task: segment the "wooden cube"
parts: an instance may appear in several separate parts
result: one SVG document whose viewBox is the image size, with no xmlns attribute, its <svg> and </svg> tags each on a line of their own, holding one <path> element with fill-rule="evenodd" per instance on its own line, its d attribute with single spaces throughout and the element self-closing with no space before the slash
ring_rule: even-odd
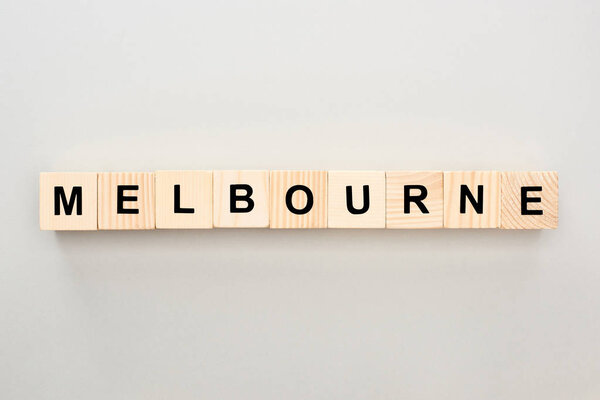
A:
<svg viewBox="0 0 600 400">
<path fill-rule="evenodd" d="M 385 172 L 381 171 L 328 171 L 328 192 L 328 228 L 385 228 Z"/>
<path fill-rule="evenodd" d="M 454 172 L 444 172 L 444 228 L 498 228 L 500 224 L 500 208 L 501 204 L 500 175 L 497 171 L 458 171 Z"/>
<path fill-rule="evenodd" d="M 156 229 L 209 229 L 213 227 L 212 215 L 213 211 L 212 196 L 213 191 L 212 182 L 212 171 L 155 171 L 156 197 Z"/>
<path fill-rule="evenodd" d="M 39 190 L 39 217 L 41 230 L 97 230 L 97 173 L 58 172 L 40 173 Z"/>
<path fill-rule="evenodd" d="M 387 171 L 386 176 L 386 228 L 391 229 L 431 229 L 444 227 L 444 207 L 443 172 L 439 171 Z"/>
<path fill-rule="evenodd" d="M 327 171 L 270 171 L 270 228 L 327 228 Z"/>
<path fill-rule="evenodd" d="M 544 171 L 542 172 L 501 172 L 502 190 L 502 207 L 501 228 L 506 229 L 556 229 L 558 225 L 558 172 Z"/>
<path fill-rule="evenodd" d="M 213 176 L 214 206 L 213 215 L 215 228 L 269 228 L 269 170 L 229 170 L 227 171 L 214 171 Z"/>
<path fill-rule="evenodd" d="M 122 230 L 155 229 L 155 197 L 154 174 L 142 172 L 123 172 L 121 173 L 98 173 L 98 227 L 102 230 Z"/>
</svg>

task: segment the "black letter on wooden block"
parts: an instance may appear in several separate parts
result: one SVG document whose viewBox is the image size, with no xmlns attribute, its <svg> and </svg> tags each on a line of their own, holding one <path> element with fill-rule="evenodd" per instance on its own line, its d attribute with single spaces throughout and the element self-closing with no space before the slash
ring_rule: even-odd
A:
<svg viewBox="0 0 600 400">
<path fill-rule="evenodd" d="M 470 202 L 477 214 L 483 214 L 483 185 L 478 185 L 478 199 L 476 200 L 471 192 L 468 187 L 468 186 L 463 184 L 460 188 L 460 213 L 462 214 L 466 213 L 466 199 L 468 198 Z"/>
<path fill-rule="evenodd" d="M 302 215 L 308 213 L 312 208 L 314 203 L 312 191 L 307 187 L 303 185 L 294 185 L 287 190 L 286 197 L 286 205 L 290 212 L 298 215 Z M 299 190 L 302 191 L 306 194 L 307 198 L 307 203 L 303 209 L 297 209 L 293 206 L 292 201 L 292 197 L 294 193 Z"/>
<path fill-rule="evenodd" d="M 422 201 L 427 197 L 428 192 L 426 187 L 422 185 L 404 185 L 404 214 L 410 214 L 410 204 L 411 202 L 415 203 L 423 214 L 427 214 L 430 213 Z M 410 192 L 412 189 L 419 190 L 421 194 L 417 195 L 411 195 Z"/>
<path fill-rule="evenodd" d="M 370 206 L 369 185 L 363 185 L 363 206 L 361 209 L 357 209 L 353 206 L 352 195 L 352 186 L 346 186 L 346 199 L 347 207 L 348 211 L 352 214 L 357 215 L 363 214 L 367 212 Z"/>
<path fill-rule="evenodd" d="M 230 213 L 247 213 L 252 211 L 254 207 L 254 202 L 251 198 L 252 193 L 253 195 L 253 190 L 251 186 L 247 184 L 231 184 L 230 187 Z M 248 205 L 245 207 L 238 207 L 237 204 L 238 201 L 245 201 Z M 236 190 L 244 190 L 247 192 L 243 195 L 238 195 Z"/>
<path fill-rule="evenodd" d="M 75 186 L 73 187 L 69 201 L 67 203 L 66 194 L 63 186 L 55 186 L 54 189 L 54 215 L 60 215 L 60 202 L 62 202 L 65 211 L 65 215 L 71 215 L 76 202 L 77 207 L 76 212 L 77 215 L 82 215 L 82 186 Z"/>
<path fill-rule="evenodd" d="M 531 198 L 527 196 L 528 192 L 532 191 L 542 191 L 542 186 L 528 186 L 524 187 L 521 187 L 521 215 L 543 215 L 543 210 L 529 210 L 527 207 L 527 203 L 539 203 L 543 200 L 539 197 L 531 197 Z"/>
<path fill-rule="evenodd" d="M 181 200 L 180 199 L 180 186 L 181 185 L 178 184 L 174 185 L 174 213 L 189 213 L 191 214 L 195 212 L 194 208 L 182 208 L 180 204 Z"/>
<path fill-rule="evenodd" d="M 139 209 L 125 209 L 123 206 L 125 201 L 137 201 L 137 196 L 125 196 L 124 193 L 125 190 L 138 190 L 140 185 L 117 185 L 117 214 L 139 214 Z"/>
</svg>

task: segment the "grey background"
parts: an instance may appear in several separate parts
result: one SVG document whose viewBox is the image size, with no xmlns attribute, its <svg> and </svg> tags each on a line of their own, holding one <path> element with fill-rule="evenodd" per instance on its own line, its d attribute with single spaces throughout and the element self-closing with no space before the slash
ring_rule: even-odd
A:
<svg viewBox="0 0 600 400">
<path fill-rule="evenodd" d="M 0 399 L 332 399 L 597 399 L 600 395 L 600 266 L 598 260 L 598 150 L 600 70 L 600 5 L 594 1 L 469 2 L 421 1 L 164 1 L 5 1 L 0 4 L 0 132 L 2 136 L 1 262 L 0 273 Z M 68 233 L 38 231 L 38 172 L 203 169 L 441 169 L 558 170 L 560 175 L 560 228 L 556 231 L 370 231 L 336 230 L 292 231 L 242 230 Z"/>
</svg>

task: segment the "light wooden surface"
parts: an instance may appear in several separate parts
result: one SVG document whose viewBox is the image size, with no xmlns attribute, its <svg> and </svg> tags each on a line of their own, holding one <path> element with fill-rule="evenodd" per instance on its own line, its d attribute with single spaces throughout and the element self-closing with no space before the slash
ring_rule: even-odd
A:
<svg viewBox="0 0 600 400">
<path fill-rule="evenodd" d="M 270 228 L 327 228 L 327 171 L 308 171 L 271 171 L 270 174 Z M 287 209 L 285 200 L 288 189 L 295 185 L 303 185 L 311 189 L 314 199 L 314 204 L 311 210 L 307 214 L 301 215 L 294 214 Z M 292 198 L 292 204 L 297 208 L 303 208 L 306 204 L 306 197 L 303 192 L 297 191 Z"/>
<path fill-rule="evenodd" d="M 456 171 L 452 172 L 444 172 L 444 228 L 498 228 L 500 224 L 500 208 L 501 204 L 500 181 L 500 174 L 496 171 Z M 477 199 L 478 190 L 477 189 L 478 185 L 483 185 L 483 214 L 477 214 L 469 201 L 466 201 L 466 209 L 464 214 L 460 214 L 460 185 L 467 185 L 474 197 Z"/>
<path fill-rule="evenodd" d="M 444 202 L 443 179 L 443 172 L 439 171 L 388 171 L 386 174 L 386 227 L 389 229 L 423 229 L 444 228 Z M 427 196 L 422 202 L 429 213 L 423 213 L 416 204 L 411 203 L 409 213 L 405 213 L 404 204 L 404 194 L 406 185 L 421 185 L 425 187 L 427 191 Z M 410 195 L 416 195 L 420 193 L 415 190 L 411 190 Z"/>
<path fill-rule="evenodd" d="M 328 221 L 327 223 L 329 228 L 385 228 L 385 211 L 386 207 L 385 190 L 385 171 L 328 171 Z M 369 208 L 364 214 L 352 214 L 348 209 L 346 187 L 351 185 L 352 189 L 352 203 L 355 208 L 361 210 L 364 204 L 364 193 L 363 188 L 364 184 L 369 186 Z"/>
<path fill-rule="evenodd" d="M 143 172 L 121 172 L 119 173 L 102 173 L 98 174 L 98 227 L 102 230 L 122 230 L 155 229 L 155 207 L 154 174 Z M 117 185 L 138 185 L 140 190 L 132 191 L 124 191 L 124 196 L 137 196 L 137 201 L 128 201 L 124 202 L 124 208 L 132 209 L 137 208 L 140 214 L 117 214 Z"/>
<path fill-rule="evenodd" d="M 270 189 L 269 184 L 269 170 L 222 170 L 213 172 L 214 208 L 213 215 L 215 227 L 222 228 L 265 228 L 269 227 L 269 193 Z M 250 198 L 254 201 L 254 206 L 251 211 L 242 213 L 230 213 L 230 184 L 248 184 L 252 189 L 252 194 Z M 242 202 L 240 206 L 246 206 L 246 203 Z"/>
<path fill-rule="evenodd" d="M 501 228 L 506 229 L 556 229 L 558 226 L 558 172 L 546 171 L 532 172 L 501 172 L 502 192 L 502 207 Z M 521 210 L 521 186 L 542 186 L 542 191 L 528 192 L 528 198 L 541 198 L 541 203 L 528 202 L 527 209 L 532 210 L 542 210 L 544 215 L 522 215 Z"/>
<path fill-rule="evenodd" d="M 39 217 L 41 230 L 97 230 L 97 173 L 59 172 L 40 173 L 39 188 Z M 55 216 L 54 191 L 54 187 L 63 186 L 67 202 L 71 200 L 71 194 L 74 186 L 79 186 L 82 188 L 81 193 L 81 215 L 77 215 L 77 210 L 76 205 L 73 209 L 71 215 L 66 215 L 62 201 L 60 204 L 60 214 Z"/>
<path fill-rule="evenodd" d="M 155 171 L 156 197 L 156 229 L 209 229 L 213 227 L 212 212 L 212 171 Z M 180 200 L 179 207 L 184 208 L 194 208 L 194 213 L 174 213 L 175 185 L 179 185 Z"/>
</svg>

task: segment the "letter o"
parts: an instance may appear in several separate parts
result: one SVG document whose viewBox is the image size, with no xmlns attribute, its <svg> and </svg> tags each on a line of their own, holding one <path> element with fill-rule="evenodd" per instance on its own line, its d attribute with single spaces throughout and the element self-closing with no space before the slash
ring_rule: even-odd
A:
<svg viewBox="0 0 600 400">
<path fill-rule="evenodd" d="M 307 187 L 303 185 L 294 185 L 287 190 L 286 197 L 286 205 L 290 212 L 297 215 L 303 215 L 307 213 L 312 209 L 314 202 L 312 191 Z M 303 209 L 299 209 L 295 208 L 292 202 L 292 195 L 297 191 L 302 191 L 306 194 L 307 200 L 306 204 Z"/>
</svg>

